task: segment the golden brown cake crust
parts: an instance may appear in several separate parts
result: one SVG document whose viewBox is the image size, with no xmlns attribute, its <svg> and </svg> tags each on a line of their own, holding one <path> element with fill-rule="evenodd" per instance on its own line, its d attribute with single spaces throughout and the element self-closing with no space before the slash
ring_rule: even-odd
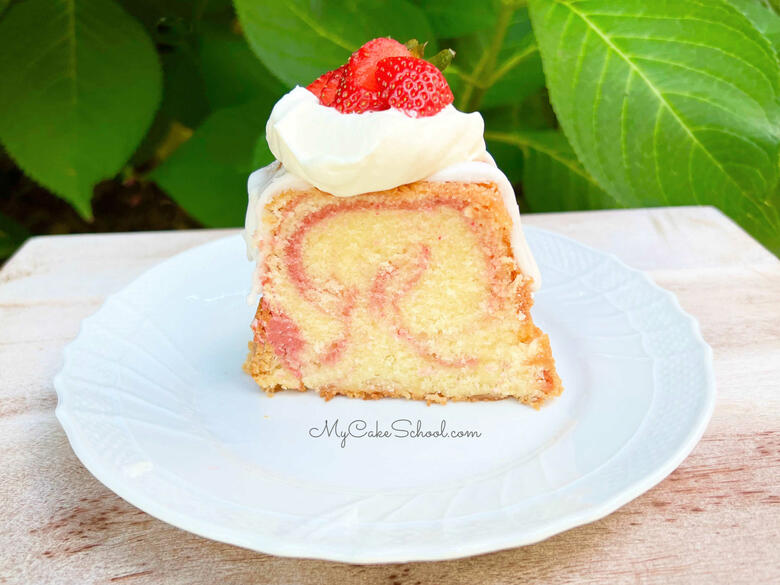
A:
<svg viewBox="0 0 780 585">
<path fill-rule="evenodd" d="M 495 185 L 420 182 L 383 192 L 365 194 L 350 198 L 350 204 L 357 207 L 389 202 L 397 208 L 409 208 L 431 199 L 461 201 L 459 211 L 471 224 L 486 248 L 493 251 L 487 261 L 492 270 L 490 302 L 497 303 L 504 316 L 513 314 L 510 344 L 528 346 L 529 350 L 523 356 L 524 392 L 497 393 L 477 390 L 459 393 L 440 391 L 434 386 L 388 384 L 375 380 L 368 383 L 352 383 L 349 376 L 341 377 L 337 383 L 329 382 L 321 376 L 317 384 L 306 384 L 300 366 L 292 363 L 269 342 L 269 329 L 280 326 L 276 310 L 291 293 L 277 286 L 285 267 L 276 254 L 287 245 L 298 227 L 285 219 L 296 212 L 302 201 L 308 206 L 307 213 L 315 215 L 325 207 L 339 203 L 344 200 L 312 188 L 307 191 L 292 191 L 280 194 L 266 207 L 264 219 L 272 236 L 265 244 L 266 261 L 263 286 L 267 292 L 259 304 L 253 325 L 255 336 L 249 344 L 249 354 L 243 368 L 269 395 L 281 390 L 314 390 L 327 400 L 339 395 L 367 399 L 391 397 L 421 400 L 429 402 L 498 400 L 513 397 L 536 408 L 548 399 L 561 393 L 563 388 L 555 368 L 548 337 L 532 323 L 530 312 L 533 301 L 530 291 L 531 280 L 521 273 L 511 256 L 511 221 Z M 329 292 L 332 303 L 325 308 L 332 313 L 346 310 L 337 302 L 347 294 Z M 304 362 L 304 368 L 326 369 L 321 354 Z M 297 328 L 294 321 L 282 323 L 282 328 Z"/>
<path fill-rule="evenodd" d="M 495 401 L 513 398 L 512 396 L 476 395 L 460 398 L 448 397 L 441 393 L 424 393 L 401 389 L 397 391 L 340 387 L 325 387 L 314 390 L 327 401 L 339 395 L 366 400 L 385 398 L 402 398 L 425 401 L 429 404 L 445 404 L 449 401 Z M 243 367 L 245 372 L 252 376 L 261 388 L 270 396 L 282 390 L 295 390 L 303 392 L 309 390 L 292 378 L 288 385 L 277 383 L 270 387 L 267 382 L 270 373 L 280 367 L 279 360 L 268 346 L 251 341 L 248 343 L 249 353 Z M 529 400 L 521 398 L 520 401 L 537 409 L 549 399 L 562 394 L 563 386 L 557 374 L 547 340 L 546 357 L 541 362 L 549 374 L 545 386 L 543 395 Z"/>
</svg>

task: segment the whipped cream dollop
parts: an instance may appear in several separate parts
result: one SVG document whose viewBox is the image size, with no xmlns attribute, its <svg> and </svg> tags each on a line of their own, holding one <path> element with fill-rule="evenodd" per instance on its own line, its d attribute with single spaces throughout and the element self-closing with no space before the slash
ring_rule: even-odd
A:
<svg viewBox="0 0 780 585">
<path fill-rule="evenodd" d="M 511 242 L 512 253 L 521 271 L 533 279 L 532 290 L 539 290 L 541 275 L 522 232 L 519 211 L 512 186 L 487 152 L 483 136 L 484 123 L 479 113 L 462 113 L 450 105 L 433 116 L 414 118 L 396 109 L 355 114 L 342 114 L 335 109 L 321 105 L 317 97 L 304 88 L 296 87 L 277 102 L 266 125 L 266 139 L 277 161 L 251 174 L 248 183 L 249 200 L 244 233 L 249 257 L 257 262 L 250 303 L 263 291 L 261 285 L 264 245 L 269 230 L 262 220 L 263 210 L 274 197 L 286 191 L 316 188 L 336 196 L 345 197 L 393 188 L 420 180 L 435 182 L 489 183 L 497 186 L 512 223 Z"/>
<path fill-rule="evenodd" d="M 480 113 L 462 113 L 450 105 L 434 116 L 414 118 L 396 109 L 343 115 L 334 108 L 322 105 L 317 97 L 305 88 L 296 87 L 277 102 L 266 125 L 266 137 L 271 151 L 288 171 L 321 190 L 342 197 L 389 189 L 426 178 L 454 164 L 466 161 L 485 159 L 484 123 Z"/>
</svg>

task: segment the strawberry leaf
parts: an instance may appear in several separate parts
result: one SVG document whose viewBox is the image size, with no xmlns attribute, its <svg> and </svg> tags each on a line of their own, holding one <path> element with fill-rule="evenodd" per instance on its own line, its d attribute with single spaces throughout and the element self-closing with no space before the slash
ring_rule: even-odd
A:
<svg viewBox="0 0 780 585">
<path fill-rule="evenodd" d="M 411 54 L 413 56 L 417 58 L 424 58 L 425 50 L 427 43 L 421 43 L 416 39 L 411 39 L 404 44 Z"/>
<path fill-rule="evenodd" d="M 428 61 L 438 68 L 441 71 L 445 71 L 452 62 L 456 54 L 454 50 L 450 49 L 444 49 L 435 55 L 431 57 Z"/>
</svg>

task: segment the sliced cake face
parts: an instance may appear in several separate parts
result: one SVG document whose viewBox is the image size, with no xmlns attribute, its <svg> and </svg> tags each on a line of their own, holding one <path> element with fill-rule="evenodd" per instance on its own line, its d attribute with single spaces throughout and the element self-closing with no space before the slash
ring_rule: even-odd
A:
<svg viewBox="0 0 780 585">
<path fill-rule="evenodd" d="M 306 88 L 297 87 L 276 102 L 266 127 L 268 145 L 278 162 L 254 173 L 248 181 L 249 201 L 245 234 L 250 257 L 258 261 L 253 290 L 264 291 L 253 324 L 254 336 L 245 368 L 266 391 L 314 389 L 327 398 L 339 394 L 362 397 L 402 397 L 433 401 L 515 398 L 535 406 L 561 391 L 547 337 L 536 328 L 530 316 L 531 294 L 540 284 L 539 270 L 523 237 L 513 188 L 486 151 L 481 115 L 457 111 L 445 77 L 434 65 L 391 38 L 379 38 L 364 44 L 343 66 L 321 76 Z"/>
<path fill-rule="evenodd" d="M 274 197 L 264 208 L 261 277 L 264 291 L 253 326 L 254 334 L 246 369 L 265 390 L 314 389 L 327 398 L 337 394 L 366 397 L 394 396 L 433 401 L 515 398 L 535 406 L 561 391 L 547 339 L 531 321 L 530 279 L 519 271 L 510 246 L 512 223 L 497 187 L 492 184 L 423 181 L 389 190 L 343 198 L 316 190 L 289 190 Z"/>
</svg>

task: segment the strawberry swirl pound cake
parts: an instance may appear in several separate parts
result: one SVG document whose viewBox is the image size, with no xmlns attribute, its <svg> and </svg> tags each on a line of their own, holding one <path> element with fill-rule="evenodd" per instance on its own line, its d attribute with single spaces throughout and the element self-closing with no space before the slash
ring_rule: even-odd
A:
<svg viewBox="0 0 780 585">
<path fill-rule="evenodd" d="M 352 55 L 347 64 L 318 78 L 306 88 L 296 87 L 276 103 L 266 127 L 266 139 L 277 161 L 250 175 L 245 235 L 250 257 L 257 262 L 253 289 L 259 300 L 245 369 L 268 394 L 281 390 L 314 390 L 327 399 L 340 395 L 365 398 L 396 397 L 428 401 L 514 399 L 537 407 L 562 391 L 547 336 L 536 327 L 531 319 L 532 294 L 540 285 L 540 274 L 521 231 L 519 212 L 512 187 L 486 151 L 481 114 L 460 112 L 452 106 L 453 96 L 443 75 L 435 66 L 392 39 L 374 39 Z"/>
</svg>

